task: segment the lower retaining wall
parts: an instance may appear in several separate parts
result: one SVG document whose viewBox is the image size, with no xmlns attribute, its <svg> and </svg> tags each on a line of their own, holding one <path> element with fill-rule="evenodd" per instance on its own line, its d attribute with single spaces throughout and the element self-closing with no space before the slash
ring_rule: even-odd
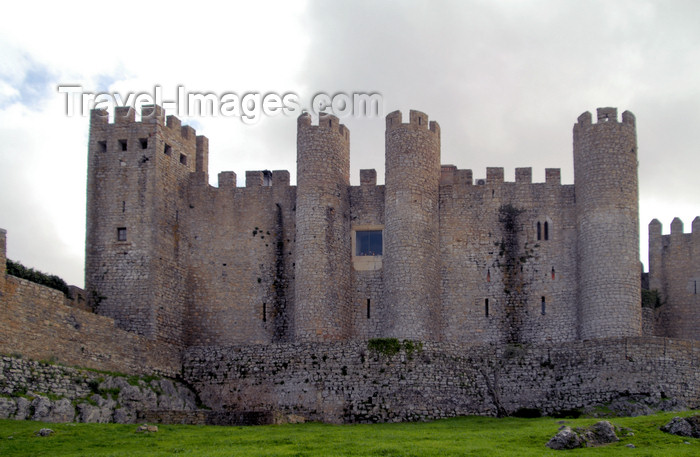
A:
<svg viewBox="0 0 700 457">
<path fill-rule="evenodd" d="M 369 349 L 367 342 L 290 344 L 231 347 L 194 347 L 186 350 L 183 360 L 183 376 L 197 390 L 202 402 L 217 411 L 254 411 L 301 415 L 309 419 L 330 422 L 368 422 L 426 420 L 462 415 L 494 415 L 511 414 L 523 408 L 534 409 L 549 414 L 607 403 L 623 397 L 644 398 L 659 402 L 671 397 L 678 405 L 695 408 L 700 406 L 700 342 L 642 337 L 527 346 L 503 345 L 472 346 L 434 343 L 425 343 L 420 350 L 405 346 L 392 356 Z"/>
<path fill-rule="evenodd" d="M 0 353 L 38 360 L 56 360 L 68 365 L 77 365 L 96 369 L 141 374 L 157 373 L 168 376 L 177 376 L 180 371 L 180 357 L 177 348 L 116 328 L 113 319 L 74 307 L 66 305 L 64 293 L 9 275 L 4 275 L 4 281 L 0 282 Z"/>
</svg>

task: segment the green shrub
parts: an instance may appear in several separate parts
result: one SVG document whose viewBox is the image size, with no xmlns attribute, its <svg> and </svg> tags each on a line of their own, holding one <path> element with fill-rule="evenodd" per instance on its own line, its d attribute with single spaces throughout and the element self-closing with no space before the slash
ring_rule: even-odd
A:
<svg viewBox="0 0 700 457">
<path fill-rule="evenodd" d="M 642 298 L 641 296 L 642 308 L 649 308 L 654 309 L 660 307 L 662 304 L 658 290 L 650 290 L 642 289 L 641 292 Z"/>
<path fill-rule="evenodd" d="M 63 292 L 66 296 L 70 295 L 67 283 L 62 279 L 55 275 L 50 275 L 24 266 L 20 263 L 7 259 L 7 274 L 55 289 Z"/>
<path fill-rule="evenodd" d="M 390 357 L 398 353 L 401 348 L 401 344 L 397 338 L 376 338 L 368 340 L 368 349 L 372 350 Z"/>
</svg>

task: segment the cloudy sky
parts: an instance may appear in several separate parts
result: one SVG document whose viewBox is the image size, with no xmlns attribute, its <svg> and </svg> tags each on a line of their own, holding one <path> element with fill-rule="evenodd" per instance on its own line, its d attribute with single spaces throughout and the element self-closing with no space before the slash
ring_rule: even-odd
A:
<svg viewBox="0 0 700 457">
<path fill-rule="evenodd" d="M 631 111 L 637 116 L 639 158 L 642 261 L 646 262 L 646 225 L 656 216 L 667 234 L 672 217 L 681 216 L 688 232 L 693 218 L 700 214 L 700 1 L 537 0 L 529 1 L 352 1 L 250 2 L 168 2 L 158 7 L 142 2 L 121 1 L 104 8 L 100 2 L 52 2 L 45 6 L 15 1 L 3 8 L 3 25 L 0 29 L 0 227 L 8 230 L 8 257 L 35 268 L 62 276 L 71 284 L 83 285 L 86 167 L 88 117 L 66 114 L 66 95 L 58 92 L 58 85 L 79 85 L 87 92 L 152 92 L 157 84 L 168 98 L 181 85 L 189 92 L 298 94 L 300 107 L 310 108 L 314 94 L 368 92 L 382 94 L 384 114 L 397 110 L 421 109 L 442 127 L 442 163 L 473 169 L 476 178 L 484 177 L 486 166 L 505 166 L 506 180 L 514 180 L 514 167 L 532 166 L 534 181 L 543 181 L 545 167 L 561 167 L 563 183 L 572 183 L 572 127 L 580 113 L 608 105 Z M 235 170 L 242 185 L 245 170 L 289 169 L 295 182 L 296 115 L 264 117 L 251 126 L 234 117 L 195 117 L 182 119 L 210 139 L 210 174 L 214 183 L 218 171 Z M 352 184 L 359 184 L 359 168 L 376 168 L 383 183 L 384 119 L 350 116 L 343 121 L 351 131 Z"/>
</svg>

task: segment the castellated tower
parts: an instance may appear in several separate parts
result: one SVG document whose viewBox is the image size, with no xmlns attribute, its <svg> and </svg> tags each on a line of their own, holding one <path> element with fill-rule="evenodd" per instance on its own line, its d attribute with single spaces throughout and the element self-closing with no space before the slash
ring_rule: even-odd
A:
<svg viewBox="0 0 700 457">
<path fill-rule="evenodd" d="M 185 206 L 184 199 L 189 178 L 196 171 L 206 181 L 207 138 L 196 136 L 194 129 L 180 125 L 179 119 L 170 115 L 165 122 L 161 106 L 151 106 L 142 108 L 142 121 L 136 122 L 134 109 L 127 107 L 116 107 L 113 123 L 109 123 L 106 110 L 92 110 L 91 118 L 88 159 L 86 270 L 85 283 L 89 301 L 98 313 L 114 318 L 117 327 L 178 346 L 183 346 L 184 307 L 186 291 L 186 261 L 180 225 Z"/>
<path fill-rule="evenodd" d="M 295 338 L 299 341 L 331 341 L 348 339 L 351 335 L 351 283 L 352 279 L 349 204 L 349 131 L 335 116 L 321 115 L 318 125 L 312 125 L 310 115 L 302 114 L 298 119 L 297 150 L 296 250 L 295 281 Z"/>
<path fill-rule="evenodd" d="M 429 122 L 426 114 L 416 111 L 410 111 L 409 123 L 402 123 L 402 116 L 398 110 L 386 116 L 385 196 L 384 275 L 385 284 L 384 299 L 388 314 L 386 321 L 385 334 L 390 337 L 436 341 L 441 338 L 439 234 L 439 181 L 441 172 L 440 157 L 440 128 L 436 122 Z"/>
<path fill-rule="evenodd" d="M 633 114 L 627 111 L 622 114 L 622 123 L 618 122 L 616 108 L 598 108 L 597 113 L 598 123 L 592 124 L 590 112 L 582 113 L 573 129 L 577 243 L 579 338 L 588 339 L 627 336 L 637 336 L 641 334 L 641 297 L 639 271 L 639 242 L 637 152 L 635 119 Z"/>
</svg>

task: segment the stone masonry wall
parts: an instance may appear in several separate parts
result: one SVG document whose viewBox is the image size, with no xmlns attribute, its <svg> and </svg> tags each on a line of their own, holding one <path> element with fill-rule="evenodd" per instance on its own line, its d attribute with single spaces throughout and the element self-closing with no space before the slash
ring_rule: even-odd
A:
<svg viewBox="0 0 700 457">
<path fill-rule="evenodd" d="M 649 225 L 649 289 L 658 291 L 662 305 L 657 309 L 656 332 L 672 337 L 700 340 L 700 285 L 700 216 L 692 220 L 692 233 L 683 233 L 683 222 L 677 217 L 671 222 L 671 235 L 662 235 L 662 224 L 655 218 Z"/>
<path fill-rule="evenodd" d="M 205 423 L 204 417 L 196 421 L 197 406 L 195 393 L 180 383 L 166 378 L 128 376 L 87 370 L 4 356 L 0 356 L 0 419 L 28 419 L 52 422 L 106 422 L 133 423 L 144 420 L 148 416 L 151 421 L 183 422 L 177 415 L 198 423 Z"/>
<path fill-rule="evenodd" d="M 192 347 L 187 350 L 184 359 L 184 376 L 197 390 L 203 402 L 216 410 L 271 411 L 287 414 L 299 414 L 313 420 L 333 422 L 362 422 L 424 420 L 471 414 L 489 415 L 510 414 L 521 408 L 535 408 L 546 414 L 607 403 L 622 397 L 641 397 L 658 402 L 670 397 L 679 405 L 694 408 L 700 406 L 700 346 L 697 342 L 639 337 L 566 343 L 530 345 L 462 345 L 439 343 L 404 345 L 399 354 L 389 355 L 368 349 L 367 342 L 295 344 L 229 347 Z"/>
<path fill-rule="evenodd" d="M 2 337 L 0 341 L 0 354 L 18 354 L 24 357 L 39 360 L 57 360 L 66 364 L 83 366 L 96 369 L 146 374 L 157 373 L 174 376 L 180 372 L 179 352 L 174 348 L 164 343 L 159 343 L 117 328 L 113 319 L 65 305 L 64 293 L 6 274 L 4 287 L 0 291 L 0 326 Z"/>
<path fill-rule="evenodd" d="M 440 251 L 442 262 L 442 300 L 445 317 L 445 341 L 473 343 L 573 341 L 577 336 L 575 203 L 573 185 L 560 185 L 559 170 L 547 170 L 548 180 L 544 183 L 532 183 L 530 168 L 516 170 L 516 182 L 503 182 L 503 168 L 488 168 L 486 180 L 473 181 L 458 178 L 465 175 L 471 176 L 471 170 L 457 170 L 453 167 L 443 166 L 443 184 L 440 188 Z"/>
<path fill-rule="evenodd" d="M 272 171 L 270 185 L 263 185 L 263 172 L 248 172 L 246 187 L 235 187 L 232 174 L 220 175 L 218 189 L 204 182 L 190 187 L 187 198 L 187 209 L 183 212 L 184 230 L 187 234 L 188 267 L 186 279 L 188 285 L 187 344 L 192 345 L 263 343 L 289 341 L 293 335 L 295 236 L 295 202 L 296 188 L 289 185 L 289 173 L 285 171 Z"/>
</svg>

